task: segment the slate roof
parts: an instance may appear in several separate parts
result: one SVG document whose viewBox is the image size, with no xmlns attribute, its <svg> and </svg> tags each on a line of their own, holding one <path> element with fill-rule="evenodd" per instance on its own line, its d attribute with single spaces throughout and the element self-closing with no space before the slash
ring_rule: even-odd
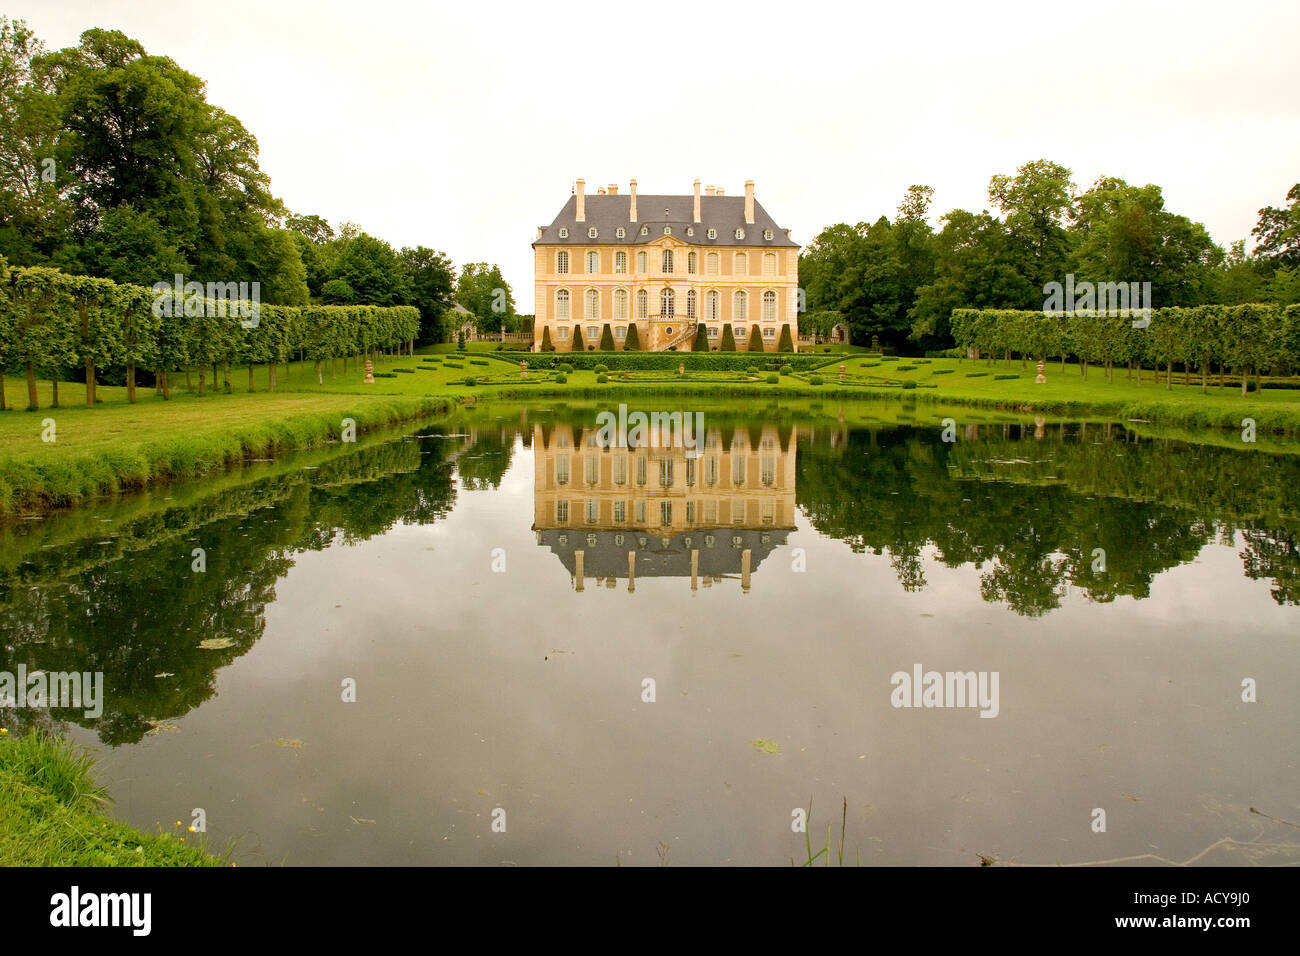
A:
<svg viewBox="0 0 1300 956">
<path fill-rule="evenodd" d="M 705 528 L 679 533 L 665 540 L 648 532 L 635 529 L 619 532 L 605 530 L 589 532 L 580 526 L 564 529 L 546 528 L 539 531 L 542 546 L 549 547 L 572 575 L 576 570 L 575 550 L 584 550 L 584 576 L 589 577 L 612 577 L 626 579 L 628 571 L 627 552 L 636 551 L 636 573 L 638 577 L 690 577 L 690 553 L 693 548 L 700 551 L 699 575 L 738 575 L 741 570 L 741 550 L 751 550 L 751 573 L 777 548 L 785 545 L 790 529 L 778 528 L 752 529 L 731 527 Z M 712 548 L 705 545 L 705 535 L 715 538 Z M 587 534 L 595 534 L 596 544 L 588 544 Z M 616 533 L 624 538 L 622 546 L 615 543 Z"/>
<path fill-rule="evenodd" d="M 571 195 L 553 222 L 544 228 L 533 244 L 610 245 L 634 245 L 647 243 L 663 236 L 663 226 L 671 226 L 673 239 L 699 246 L 753 246 L 794 247 L 798 246 L 755 199 L 753 224 L 746 224 L 744 217 L 745 196 L 701 196 L 701 223 L 693 222 L 694 195 L 637 194 L 638 221 L 630 221 L 631 194 L 614 195 L 585 195 L 585 222 L 576 222 L 576 195 Z M 597 239 L 588 238 L 591 225 L 598 228 Z M 709 227 L 717 229 L 717 239 L 707 239 Z M 745 229 L 745 239 L 735 239 L 736 228 Z M 618 239 L 616 230 L 621 225 L 625 230 L 625 238 Z M 568 238 L 560 238 L 559 229 L 568 226 Z M 765 240 L 763 234 L 766 229 L 772 229 L 773 239 Z M 694 227 L 694 236 L 686 235 L 686 227 Z M 648 227 L 648 235 L 641 236 L 642 226 Z"/>
</svg>

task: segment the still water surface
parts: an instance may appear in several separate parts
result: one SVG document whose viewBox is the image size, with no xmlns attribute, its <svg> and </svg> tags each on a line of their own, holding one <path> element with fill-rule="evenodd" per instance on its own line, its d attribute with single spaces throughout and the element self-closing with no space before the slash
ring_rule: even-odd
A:
<svg viewBox="0 0 1300 956">
<path fill-rule="evenodd" d="M 843 424 L 832 414 L 710 413 L 699 458 L 676 446 L 600 447 L 593 408 L 485 409 L 466 418 L 252 466 L 238 473 L 0 530 L 0 670 L 104 671 L 107 703 L 98 720 L 68 710 L 2 712 L 6 727 L 52 724 L 95 748 L 118 815 L 147 830 L 171 830 L 202 807 L 214 846 L 236 837 L 235 861 L 248 864 L 787 864 L 808 858 L 793 812 L 811 805 L 814 849 L 847 803 L 845 861 L 878 864 L 1078 863 L 1104 860 L 1297 863 L 1299 817 L 1300 457 L 1206 447 L 1138 435 L 1117 424 L 976 425 L 944 443 L 939 427 Z M 916 670 L 997 675 L 995 707 L 901 707 L 893 675 Z M 1242 702 L 1244 680 L 1255 681 L 1257 701 Z"/>
</svg>

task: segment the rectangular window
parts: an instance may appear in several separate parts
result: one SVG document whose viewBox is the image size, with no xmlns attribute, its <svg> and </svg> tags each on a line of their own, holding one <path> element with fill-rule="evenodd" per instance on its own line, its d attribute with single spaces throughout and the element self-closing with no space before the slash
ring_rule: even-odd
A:
<svg viewBox="0 0 1300 956">
<path fill-rule="evenodd" d="M 705 501 L 704 514 L 704 519 L 706 523 L 716 523 L 718 509 L 716 500 Z M 711 546 L 712 542 L 711 535 L 706 538 L 706 543 Z"/>
<path fill-rule="evenodd" d="M 622 274 L 627 272 L 627 256 L 626 252 L 618 251 L 615 256 L 615 272 Z"/>
<path fill-rule="evenodd" d="M 673 459 L 668 457 L 660 458 L 659 467 L 659 481 L 662 487 L 671 487 L 674 479 L 674 474 Z"/>
<path fill-rule="evenodd" d="M 637 255 L 637 272 L 643 274 L 648 272 L 648 254 L 645 252 L 639 252 Z"/>
<path fill-rule="evenodd" d="M 738 486 L 744 484 L 746 472 L 746 456 L 742 453 L 737 453 L 733 455 L 733 477 L 733 484 Z"/>
<path fill-rule="evenodd" d="M 705 480 L 707 484 L 712 485 L 717 484 L 719 477 L 719 457 L 715 454 L 705 457 Z"/>
<path fill-rule="evenodd" d="M 645 485 L 647 480 L 647 463 L 646 456 L 642 455 L 637 457 L 637 471 L 636 480 L 639 485 Z"/>
<path fill-rule="evenodd" d="M 598 519 L 598 502 L 594 499 L 587 499 L 586 504 L 586 521 L 589 523 L 595 523 Z"/>
<path fill-rule="evenodd" d="M 626 483 L 627 479 L 627 459 L 625 455 L 620 455 L 615 458 L 614 464 L 613 477 L 614 483 L 621 485 Z"/>
<path fill-rule="evenodd" d="M 587 484 L 595 484 L 598 479 L 598 460 L 596 456 L 592 454 L 584 455 L 584 478 Z"/>
<path fill-rule="evenodd" d="M 626 519 L 626 502 L 622 501 L 615 501 L 613 504 L 613 520 L 617 523 L 623 523 Z"/>
<path fill-rule="evenodd" d="M 761 479 L 764 485 L 770 486 L 774 484 L 775 478 L 775 456 L 763 456 L 761 463 Z"/>
<path fill-rule="evenodd" d="M 593 325 L 590 325 L 585 328 L 585 335 L 588 340 L 594 341 L 600 338 L 600 329 Z"/>
<path fill-rule="evenodd" d="M 556 483 L 563 485 L 569 483 L 570 471 L 570 460 L 568 455 L 560 455 L 556 457 Z"/>
<path fill-rule="evenodd" d="M 555 506 L 556 524 L 562 524 L 567 523 L 569 518 L 569 502 L 566 500 L 556 502 Z"/>
<path fill-rule="evenodd" d="M 619 341 L 625 340 L 627 332 L 626 326 L 617 326 L 615 329 L 615 339 Z"/>
<path fill-rule="evenodd" d="M 688 457 L 685 462 L 686 470 L 686 475 L 685 479 L 687 487 L 694 487 L 696 480 L 697 462 L 695 458 Z"/>
<path fill-rule="evenodd" d="M 743 325 L 735 327 L 734 332 L 734 337 L 737 339 L 745 339 L 747 335 L 747 330 Z"/>
<path fill-rule="evenodd" d="M 644 499 L 636 501 L 636 515 L 635 520 L 639 523 L 645 524 L 646 518 L 646 503 Z"/>
<path fill-rule="evenodd" d="M 561 341 L 568 341 L 570 334 L 570 330 L 566 327 L 561 327 L 557 329 L 557 338 Z"/>
<path fill-rule="evenodd" d="M 709 326 L 707 329 L 708 339 L 715 339 L 719 336 L 719 331 L 717 327 L 713 326 Z"/>
<path fill-rule="evenodd" d="M 774 339 L 776 336 L 776 332 L 775 328 L 771 327 L 765 327 L 763 330 L 763 337 L 766 339 Z"/>
<path fill-rule="evenodd" d="M 686 503 L 686 522 L 689 524 L 694 524 L 696 517 L 696 504 L 693 500 Z"/>
<path fill-rule="evenodd" d="M 663 526 L 668 526 L 672 524 L 672 501 L 661 501 L 660 508 L 660 524 Z"/>
</svg>

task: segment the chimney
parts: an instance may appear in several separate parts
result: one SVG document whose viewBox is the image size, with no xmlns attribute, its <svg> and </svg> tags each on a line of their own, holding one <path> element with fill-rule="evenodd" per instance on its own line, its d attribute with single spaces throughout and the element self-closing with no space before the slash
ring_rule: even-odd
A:
<svg viewBox="0 0 1300 956">
<path fill-rule="evenodd" d="M 602 196 L 606 194 L 606 191 L 604 187 L 598 187 L 597 194 Z"/>
<path fill-rule="evenodd" d="M 635 179 L 630 180 L 630 222 L 637 222 L 637 205 L 636 201 L 637 183 Z"/>
<path fill-rule="evenodd" d="M 719 186 L 720 187 L 716 187 L 715 195 L 720 197 L 725 195 L 725 191 L 724 188 Z"/>
<path fill-rule="evenodd" d="M 585 181 L 582 179 L 578 179 L 575 184 L 576 204 L 576 222 L 585 222 Z"/>
<path fill-rule="evenodd" d="M 696 223 L 701 223 L 701 197 L 700 190 L 701 184 L 699 179 L 694 179 L 694 217 L 693 221 Z"/>
<path fill-rule="evenodd" d="M 618 195 L 618 188 L 617 184 L 608 184 L 606 191 L 607 195 Z"/>
<path fill-rule="evenodd" d="M 747 180 L 745 184 L 745 220 L 747 224 L 754 224 L 754 180 Z"/>
<path fill-rule="evenodd" d="M 716 187 L 713 185 L 708 185 L 705 190 L 705 196 L 716 196 Z"/>
</svg>

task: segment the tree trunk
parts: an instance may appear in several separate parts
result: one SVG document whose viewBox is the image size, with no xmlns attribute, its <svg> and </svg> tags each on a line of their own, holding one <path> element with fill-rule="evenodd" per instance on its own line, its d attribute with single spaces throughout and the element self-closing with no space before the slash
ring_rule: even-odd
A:
<svg viewBox="0 0 1300 956">
<path fill-rule="evenodd" d="M 162 390 L 163 400 L 170 400 L 170 386 L 167 372 L 165 370 L 158 373 L 158 376 Z"/>
<path fill-rule="evenodd" d="M 1241 395 L 1244 399 L 1247 395 L 1248 368 L 1243 368 L 1242 372 Z"/>
<path fill-rule="evenodd" d="M 205 389 L 206 377 L 206 366 L 200 366 L 199 371 L 198 395 L 203 397 L 206 393 Z"/>
<path fill-rule="evenodd" d="M 272 392 L 275 390 L 276 384 L 276 363 L 273 359 L 268 365 L 268 390 Z"/>
<path fill-rule="evenodd" d="M 0 412 L 8 409 L 6 400 L 3 368 L 0 366 Z"/>
<path fill-rule="evenodd" d="M 96 398 L 95 367 L 93 357 L 86 355 L 84 362 L 85 368 L 86 404 L 93 408 Z"/>
<path fill-rule="evenodd" d="M 318 381 L 318 385 L 323 385 L 322 370 L 322 362 L 318 360 L 315 364 L 315 369 Z"/>
<path fill-rule="evenodd" d="M 222 366 L 223 382 L 223 386 L 225 394 L 232 394 L 232 385 L 230 379 L 230 367 L 229 360 L 223 360 Z M 215 383 L 215 371 L 214 373 L 214 385 Z"/>
<path fill-rule="evenodd" d="M 59 392 L 58 388 L 59 382 L 59 373 L 56 369 L 52 374 L 52 401 L 51 408 L 59 408 Z"/>
<path fill-rule="evenodd" d="M 129 403 L 135 403 L 136 399 L 135 365 L 133 361 L 127 363 L 126 370 L 126 383 Z"/>
<path fill-rule="evenodd" d="M 337 378 L 337 360 L 335 356 L 330 356 L 330 373 L 332 378 Z"/>
<path fill-rule="evenodd" d="M 1088 364 L 1086 360 L 1080 359 L 1081 377 L 1085 380 L 1087 377 L 1087 366 Z"/>
<path fill-rule="evenodd" d="M 1171 391 L 1172 383 L 1172 366 L 1173 364 L 1172 360 L 1168 360 L 1166 368 L 1166 389 Z"/>
<path fill-rule="evenodd" d="M 185 366 L 186 390 L 192 390 L 193 388 L 191 377 L 191 368 L 187 365 Z"/>
<path fill-rule="evenodd" d="M 1207 390 L 1208 380 L 1208 362 L 1203 362 L 1201 365 L 1201 388 L 1202 394 L 1205 394 Z"/>
<path fill-rule="evenodd" d="M 1184 385 L 1190 385 L 1191 381 L 1190 362 L 1185 360 L 1184 365 L 1185 378 Z"/>
</svg>

